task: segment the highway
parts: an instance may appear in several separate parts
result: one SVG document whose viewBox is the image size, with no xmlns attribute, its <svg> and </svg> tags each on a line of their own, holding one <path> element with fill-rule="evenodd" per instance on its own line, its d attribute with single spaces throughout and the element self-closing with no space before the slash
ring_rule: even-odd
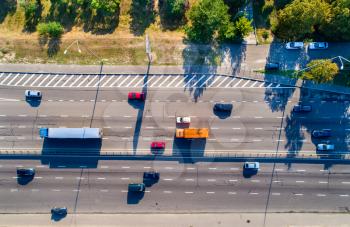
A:
<svg viewBox="0 0 350 227">
<path fill-rule="evenodd" d="M 350 167 L 340 165 L 324 171 L 324 165 L 309 165 L 293 164 L 289 167 L 283 164 L 262 164 L 260 172 L 250 178 L 243 178 L 242 173 L 242 163 L 210 163 L 180 164 L 176 162 L 146 161 L 100 161 L 97 168 L 87 169 L 49 168 L 37 161 L 9 160 L 0 162 L 1 178 L 1 194 L 0 213 L 47 213 L 52 206 L 67 206 L 70 212 L 83 213 L 89 212 L 100 213 L 139 212 L 241 212 L 265 212 L 267 200 L 269 200 L 267 212 L 286 212 L 290 211 L 301 212 L 307 211 L 324 212 L 343 212 L 348 210 L 350 199 L 349 182 Z M 128 183 L 143 181 L 143 171 L 157 170 L 160 174 L 160 180 L 147 188 L 145 193 L 138 196 L 128 194 L 127 189 Z M 26 185 L 18 185 L 15 171 L 17 167 L 35 167 L 37 171 L 34 179 Z M 271 172 L 274 167 L 274 176 L 271 181 Z"/>
</svg>

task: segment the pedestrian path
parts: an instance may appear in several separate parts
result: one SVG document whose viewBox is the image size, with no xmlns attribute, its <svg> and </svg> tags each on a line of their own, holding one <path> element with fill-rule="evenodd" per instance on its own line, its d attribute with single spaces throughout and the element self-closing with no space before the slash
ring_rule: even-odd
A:
<svg viewBox="0 0 350 227">
<path fill-rule="evenodd" d="M 0 86 L 36 87 L 61 88 L 95 88 L 99 87 L 104 88 L 135 88 L 139 87 L 158 88 L 228 88 L 282 88 L 281 84 L 252 80 L 245 78 L 224 76 L 212 74 L 168 74 L 164 75 L 160 74 L 151 74 L 147 75 L 143 74 L 103 74 L 99 75 L 93 74 L 62 74 L 18 73 L 0 73 Z"/>
</svg>

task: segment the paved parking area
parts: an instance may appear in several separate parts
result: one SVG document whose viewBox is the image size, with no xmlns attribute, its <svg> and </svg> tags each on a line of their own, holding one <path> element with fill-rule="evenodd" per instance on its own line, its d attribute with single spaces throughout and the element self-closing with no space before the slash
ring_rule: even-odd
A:
<svg viewBox="0 0 350 227">
<path fill-rule="evenodd" d="M 93 74 L 62 74 L 18 73 L 8 73 L 2 72 L 0 75 L 0 86 L 38 87 L 76 88 L 97 88 L 95 87 L 110 88 L 146 87 L 163 88 L 267 88 L 281 87 L 281 85 L 274 83 L 257 81 L 244 78 L 224 76 L 212 74 L 168 74 L 164 75 L 160 74 L 149 74 L 148 76 L 144 74 L 103 74 L 99 75 Z"/>
</svg>

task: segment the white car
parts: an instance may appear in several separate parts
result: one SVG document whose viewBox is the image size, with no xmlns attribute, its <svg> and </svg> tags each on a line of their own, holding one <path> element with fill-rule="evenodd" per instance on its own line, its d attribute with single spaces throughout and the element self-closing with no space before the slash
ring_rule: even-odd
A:
<svg viewBox="0 0 350 227">
<path fill-rule="evenodd" d="M 190 117 L 177 117 L 176 119 L 176 123 L 183 124 L 181 123 L 185 124 L 189 124 L 191 120 Z"/>
<path fill-rule="evenodd" d="M 36 90 L 26 90 L 25 93 L 25 97 L 30 98 L 41 98 L 42 96 L 41 92 Z"/>
<path fill-rule="evenodd" d="M 308 46 L 309 49 L 311 50 L 326 49 L 328 48 L 328 43 L 326 42 L 311 42 Z"/>
<path fill-rule="evenodd" d="M 317 150 L 320 151 L 333 151 L 335 148 L 334 144 L 317 144 Z"/>
<path fill-rule="evenodd" d="M 245 170 L 254 170 L 258 171 L 260 166 L 259 163 L 260 162 L 245 162 L 243 167 L 244 167 Z"/>
<path fill-rule="evenodd" d="M 287 44 L 286 42 L 285 48 L 289 50 L 292 50 L 303 49 L 304 45 L 304 43 L 302 42 L 288 42 Z"/>
</svg>

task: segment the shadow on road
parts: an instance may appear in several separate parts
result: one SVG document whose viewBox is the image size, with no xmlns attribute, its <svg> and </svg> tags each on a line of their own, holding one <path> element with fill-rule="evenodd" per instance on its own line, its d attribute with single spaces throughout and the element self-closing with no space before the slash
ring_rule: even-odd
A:
<svg viewBox="0 0 350 227">
<path fill-rule="evenodd" d="M 127 204 L 132 205 L 138 204 L 143 198 L 145 193 L 146 192 L 132 192 L 128 191 L 127 198 Z"/>
<path fill-rule="evenodd" d="M 34 178 L 34 176 L 18 176 L 17 181 L 18 184 L 21 185 L 26 185 L 30 183 Z"/>
<path fill-rule="evenodd" d="M 174 137 L 173 148 L 173 156 L 175 157 L 179 157 L 183 158 L 183 162 L 188 163 L 194 163 L 198 157 L 203 157 L 206 145 L 206 139 L 192 139 L 194 140 L 188 139 L 178 138 Z"/>
</svg>

